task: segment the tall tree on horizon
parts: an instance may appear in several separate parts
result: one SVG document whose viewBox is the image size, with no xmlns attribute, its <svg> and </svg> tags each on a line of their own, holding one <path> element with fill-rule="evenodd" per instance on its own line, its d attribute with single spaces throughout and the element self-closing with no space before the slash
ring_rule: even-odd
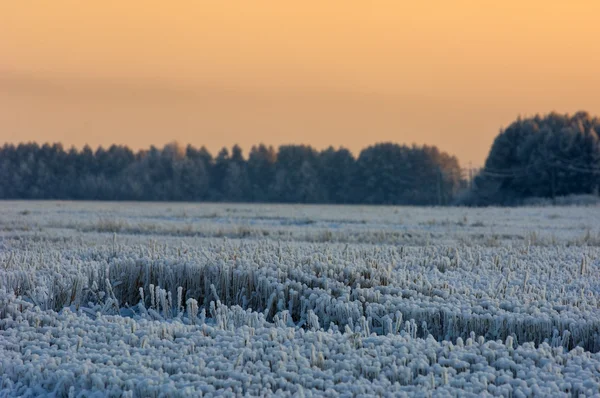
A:
<svg viewBox="0 0 600 398">
<path fill-rule="evenodd" d="M 600 142 L 598 134 L 600 130 L 600 120 L 583 111 L 572 115 L 562 115 L 554 112 L 544 116 L 537 115 L 527 119 L 519 118 L 499 134 L 494 141 L 482 171 L 477 177 L 474 191 L 469 199 L 469 203 L 482 204 L 507 204 L 518 203 L 529 197 L 555 198 L 563 195 L 597 193 L 600 182 Z"/>
</svg>

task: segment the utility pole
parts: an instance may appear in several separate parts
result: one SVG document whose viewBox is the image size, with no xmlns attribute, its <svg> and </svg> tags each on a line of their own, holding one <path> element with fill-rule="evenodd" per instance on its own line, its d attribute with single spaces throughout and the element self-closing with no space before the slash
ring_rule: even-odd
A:
<svg viewBox="0 0 600 398">
<path fill-rule="evenodd" d="M 472 191 L 473 189 L 473 171 L 472 162 L 469 162 L 469 181 L 468 183 L 469 191 Z"/>
<path fill-rule="evenodd" d="M 438 206 L 441 206 L 442 204 L 442 172 L 440 168 L 438 168 L 437 179 L 437 190 L 438 202 Z"/>
</svg>

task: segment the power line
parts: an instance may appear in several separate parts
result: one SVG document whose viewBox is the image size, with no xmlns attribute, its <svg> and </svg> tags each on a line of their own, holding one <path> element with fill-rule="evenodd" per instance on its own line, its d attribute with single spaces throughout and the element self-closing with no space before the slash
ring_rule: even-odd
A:
<svg viewBox="0 0 600 398">
<path fill-rule="evenodd" d="M 477 174 L 478 175 L 486 176 L 494 178 L 516 178 L 530 175 L 529 174 L 531 169 L 542 167 L 558 167 L 564 170 L 574 171 L 583 173 L 594 174 L 600 174 L 600 167 L 593 167 L 577 165 L 573 162 L 564 163 L 567 161 L 555 160 L 553 161 L 544 161 L 518 168 L 499 169 L 487 167 L 481 168 Z"/>
</svg>

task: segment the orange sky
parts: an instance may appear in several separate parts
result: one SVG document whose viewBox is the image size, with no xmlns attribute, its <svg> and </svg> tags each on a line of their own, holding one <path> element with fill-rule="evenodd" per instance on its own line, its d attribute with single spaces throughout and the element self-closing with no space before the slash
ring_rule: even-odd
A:
<svg viewBox="0 0 600 398">
<path fill-rule="evenodd" d="M 25 0 L 0 2 L 0 142 L 59 141 L 68 146 L 124 144 L 137 148 L 174 141 L 206 146 L 215 153 L 221 146 L 239 143 L 247 150 L 252 144 L 308 143 L 318 148 L 343 145 L 356 152 L 367 145 L 382 141 L 435 145 L 459 157 L 463 165 L 481 165 L 496 134 L 519 114 L 586 111 L 600 115 L 600 1 L 593 0 L 409 1 L 306 0 L 299 2 L 272 0 L 235 1 L 135 0 Z"/>
</svg>

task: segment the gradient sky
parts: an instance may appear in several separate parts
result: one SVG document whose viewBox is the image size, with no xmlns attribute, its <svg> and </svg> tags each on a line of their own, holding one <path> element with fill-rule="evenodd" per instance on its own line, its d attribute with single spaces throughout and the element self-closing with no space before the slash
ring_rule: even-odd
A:
<svg viewBox="0 0 600 398">
<path fill-rule="evenodd" d="M 435 145 L 457 156 L 463 165 L 481 165 L 496 134 L 519 115 L 584 110 L 600 115 L 600 0 L 414 1 L 305 0 L 296 2 L 273 0 L 233 1 L 137 0 L 22 0 L 0 2 L 0 142 L 59 141 L 68 146 L 125 144 L 136 149 L 174 141 L 206 146 L 215 154 L 220 147 L 238 143 L 247 151 L 252 144 L 308 143 L 318 148 L 343 145 L 355 152 L 378 141 Z"/>
</svg>

